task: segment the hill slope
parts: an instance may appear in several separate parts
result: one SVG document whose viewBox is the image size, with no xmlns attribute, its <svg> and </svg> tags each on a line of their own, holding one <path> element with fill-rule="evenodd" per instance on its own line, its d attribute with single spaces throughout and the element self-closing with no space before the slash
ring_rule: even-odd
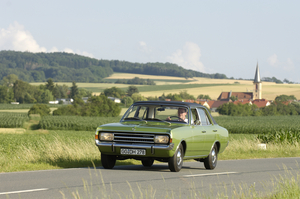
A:
<svg viewBox="0 0 300 199">
<path fill-rule="evenodd" d="M 207 74 L 191 70 L 187 70 L 175 64 L 167 63 L 148 63 L 144 64 L 138 63 L 133 63 L 125 61 L 111 60 L 99 60 L 74 54 L 61 52 L 51 53 L 37 53 L 8 51 L 0 51 L 0 79 L 10 74 L 16 74 L 20 80 L 31 82 L 45 82 L 48 78 L 52 78 L 56 82 L 70 82 L 74 81 L 79 82 L 102 82 L 102 79 L 109 76 L 115 72 L 119 72 L 154 75 L 160 75 L 180 77 L 190 78 L 191 77 L 204 77 L 220 79 L 227 79 L 226 75 L 217 73 L 215 74 Z"/>
</svg>

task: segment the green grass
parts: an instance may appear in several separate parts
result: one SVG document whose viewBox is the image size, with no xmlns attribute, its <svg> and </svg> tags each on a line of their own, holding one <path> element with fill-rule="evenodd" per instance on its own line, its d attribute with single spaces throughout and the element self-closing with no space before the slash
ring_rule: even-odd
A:
<svg viewBox="0 0 300 199">
<path fill-rule="evenodd" d="M 257 138 L 257 134 L 230 134 L 229 139 L 229 144 L 225 151 L 219 155 L 219 159 L 225 160 L 236 159 L 247 159 L 268 158 L 291 157 L 300 157 L 300 153 L 299 142 L 295 142 L 292 144 L 287 142 L 281 143 L 270 143 L 266 144 L 266 150 L 259 147 L 260 142 Z"/>
<path fill-rule="evenodd" d="M 101 165 L 100 153 L 94 142 L 94 131 L 56 131 L 34 130 L 27 130 L 24 134 L 4 133 L 0 133 L 0 157 L 0 172 L 24 171 L 29 170 L 60 169 L 61 168 L 92 167 L 93 163 L 97 166 Z M 120 162 L 117 164 L 134 164 L 141 163 L 138 161 L 133 161 L 129 160 Z"/>
<path fill-rule="evenodd" d="M 30 170 L 54 169 L 63 168 L 92 167 L 94 162 L 96 166 L 101 166 L 100 153 L 94 143 L 94 131 L 72 131 L 36 130 L 27 130 L 26 132 L 21 134 L 9 133 L 0 133 L 0 163 L 0 172 L 6 172 Z M 300 154 L 300 148 L 298 143 L 293 145 L 289 144 L 280 144 L 282 145 L 270 144 L 267 145 L 267 150 L 263 150 L 257 147 L 258 141 L 255 139 L 256 135 L 230 135 L 230 143 L 224 152 L 219 155 L 219 160 L 236 159 L 263 158 L 282 157 L 298 157 Z M 132 160 L 125 161 L 117 161 L 117 164 L 141 164 L 140 161 Z"/>
</svg>

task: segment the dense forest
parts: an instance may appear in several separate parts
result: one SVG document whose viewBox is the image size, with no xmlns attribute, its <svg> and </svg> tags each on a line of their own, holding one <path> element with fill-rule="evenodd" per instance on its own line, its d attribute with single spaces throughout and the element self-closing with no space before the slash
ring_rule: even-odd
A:
<svg viewBox="0 0 300 199">
<path fill-rule="evenodd" d="M 106 77 L 114 73 L 108 62 L 68 53 L 34 53 L 26 52 L 4 51 L 0 51 L 0 79 L 11 74 L 17 75 L 20 80 L 28 82 L 44 82 L 50 78 L 55 82 L 70 82 L 74 81 L 79 82 L 101 82 L 102 78 Z"/>
<path fill-rule="evenodd" d="M 227 79 L 226 75 L 217 73 L 215 74 L 207 74 L 191 70 L 187 70 L 175 64 L 167 63 L 148 63 L 144 64 L 140 63 L 133 63 L 125 61 L 111 60 L 99 60 L 74 54 L 62 52 L 48 53 L 38 53 L 9 51 L 0 51 L 0 79 L 11 74 L 17 75 L 19 80 L 30 82 L 46 82 L 46 80 L 50 78 L 55 82 L 103 82 L 103 78 L 107 77 L 115 72 L 134 73 L 139 74 L 158 75 L 169 76 L 184 77 L 188 78 L 193 77 L 206 77 L 220 79 Z"/>
</svg>

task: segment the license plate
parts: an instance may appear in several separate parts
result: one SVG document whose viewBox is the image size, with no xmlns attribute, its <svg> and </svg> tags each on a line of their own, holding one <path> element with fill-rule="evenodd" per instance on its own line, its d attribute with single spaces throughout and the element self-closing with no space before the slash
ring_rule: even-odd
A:
<svg viewBox="0 0 300 199">
<path fill-rule="evenodd" d="M 131 149 L 121 148 L 121 154 L 132 155 L 146 155 L 146 150 L 144 149 Z"/>
</svg>

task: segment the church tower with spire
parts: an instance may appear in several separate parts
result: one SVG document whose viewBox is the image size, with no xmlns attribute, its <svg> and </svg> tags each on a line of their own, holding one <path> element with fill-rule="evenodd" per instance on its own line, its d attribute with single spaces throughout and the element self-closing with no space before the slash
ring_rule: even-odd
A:
<svg viewBox="0 0 300 199">
<path fill-rule="evenodd" d="M 258 99 L 262 99 L 262 82 L 261 82 L 259 70 L 258 63 L 257 63 L 255 75 L 253 83 L 254 85 L 253 96 L 253 100 Z"/>
</svg>

